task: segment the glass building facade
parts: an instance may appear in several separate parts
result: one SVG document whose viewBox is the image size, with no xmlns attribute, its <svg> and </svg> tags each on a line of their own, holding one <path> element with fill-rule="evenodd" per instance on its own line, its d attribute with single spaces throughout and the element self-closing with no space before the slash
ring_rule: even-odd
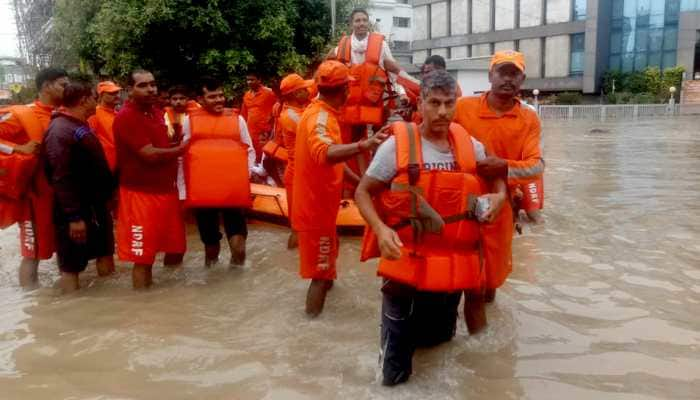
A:
<svg viewBox="0 0 700 400">
<path fill-rule="evenodd" d="M 681 11 L 695 11 L 700 10 L 700 0 L 681 0 Z"/>
<path fill-rule="evenodd" d="M 648 66 L 655 66 L 662 69 L 675 66 L 678 31 L 678 23 L 681 4 L 681 0 L 612 0 L 611 26 L 609 68 L 613 70 L 632 71 L 642 70 Z"/>
</svg>

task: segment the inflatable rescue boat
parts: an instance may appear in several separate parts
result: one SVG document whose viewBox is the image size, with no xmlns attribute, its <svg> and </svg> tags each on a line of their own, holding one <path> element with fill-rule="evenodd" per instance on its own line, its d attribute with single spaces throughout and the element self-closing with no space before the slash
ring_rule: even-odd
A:
<svg viewBox="0 0 700 400">
<path fill-rule="evenodd" d="M 250 210 L 251 217 L 258 219 L 284 225 L 290 224 L 288 217 L 287 198 L 285 189 L 281 187 L 275 187 L 262 184 L 251 183 L 252 206 Z M 365 227 L 365 223 L 358 210 L 353 200 L 341 200 L 337 221 L 337 226 L 340 232 L 351 234 L 361 234 Z"/>
</svg>

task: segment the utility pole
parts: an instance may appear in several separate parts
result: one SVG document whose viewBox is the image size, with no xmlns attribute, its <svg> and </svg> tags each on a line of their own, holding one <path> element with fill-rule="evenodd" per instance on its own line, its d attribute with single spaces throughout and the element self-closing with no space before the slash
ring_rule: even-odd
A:
<svg viewBox="0 0 700 400">
<path fill-rule="evenodd" d="M 331 16 L 331 37 L 335 37 L 336 17 L 336 0 L 330 0 Z"/>
</svg>

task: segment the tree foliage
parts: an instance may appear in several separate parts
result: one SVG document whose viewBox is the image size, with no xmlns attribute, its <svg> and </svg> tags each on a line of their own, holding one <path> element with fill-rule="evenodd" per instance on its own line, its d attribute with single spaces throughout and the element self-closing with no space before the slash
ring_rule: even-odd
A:
<svg viewBox="0 0 700 400">
<path fill-rule="evenodd" d="M 101 76 L 124 77 L 131 70 L 138 67 L 153 70 L 163 83 L 189 82 L 203 75 L 212 75 L 224 80 L 231 89 L 240 93 L 244 86 L 246 73 L 255 72 L 266 78 L 276 78 L 292 71 L 308 75 L 308 67 L 316 64 L 327 51 L 330 41 L 330 9 L 328 0 L 211 0 L 204 2 L 189 0 L 57 0 L 54 16 L 54 27 L 51 38 L 53 63 Z M 351 8 L 366 4 L 366 0 L 338 0 L 338 23 L 346 26 Z"/>
</svg>

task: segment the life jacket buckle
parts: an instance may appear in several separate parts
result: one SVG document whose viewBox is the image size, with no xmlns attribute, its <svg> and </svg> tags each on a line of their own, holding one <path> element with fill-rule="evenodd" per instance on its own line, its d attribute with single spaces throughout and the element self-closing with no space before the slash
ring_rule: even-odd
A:
<svg viewBox="0 0 700 400">
<path fill-rule="evenodd" d="M 420 165 L 416 163 L 412 163 L 408 165 L 407 169 L 409 184 L 411 186 L 416 186 L 418 182 L 420 175 Z"/>
</svg>

